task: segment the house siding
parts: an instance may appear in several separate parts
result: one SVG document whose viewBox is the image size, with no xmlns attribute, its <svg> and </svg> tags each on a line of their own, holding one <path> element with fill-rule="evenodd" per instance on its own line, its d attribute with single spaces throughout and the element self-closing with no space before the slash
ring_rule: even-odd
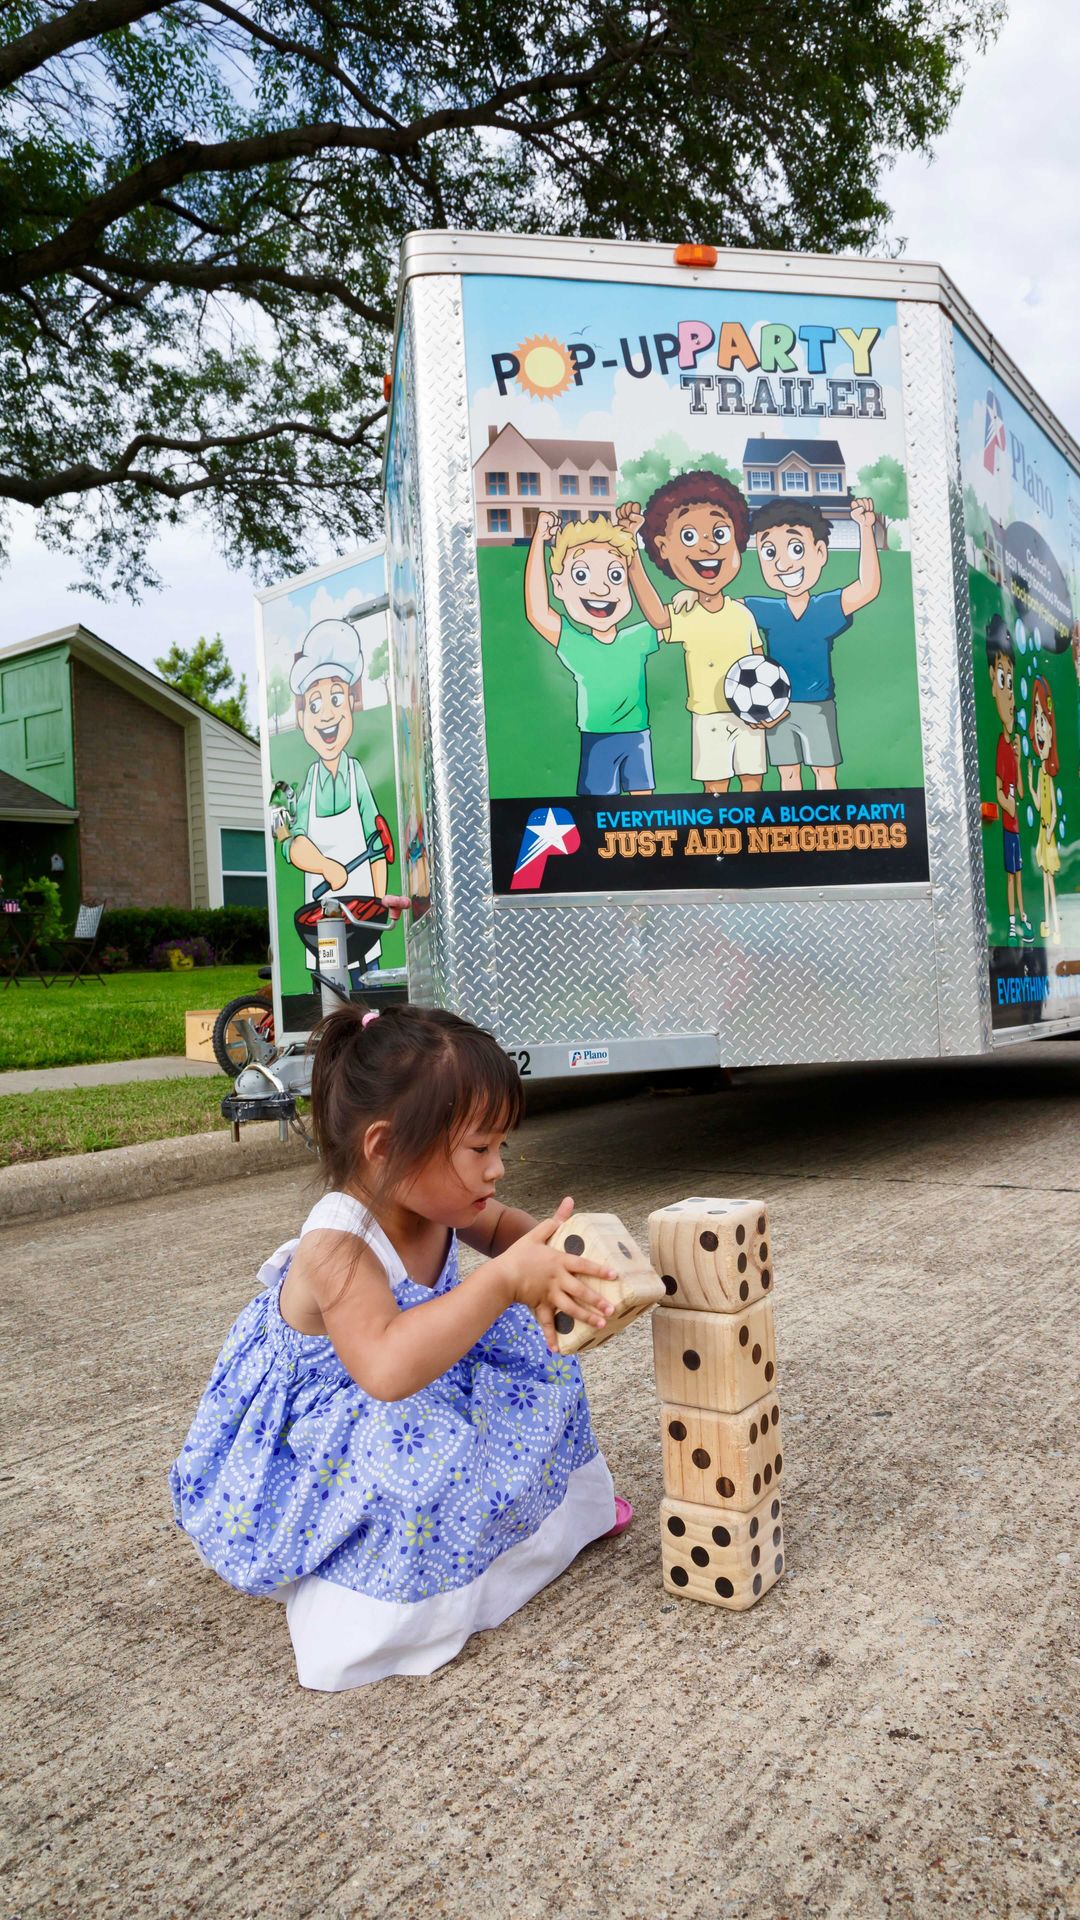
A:
<svg viewBox="0 0 1080 1920">
<path fill-rule="evenodd" d="M 260 753 L 256 745 L 223 726 L 208 720 L 201 724 L 205 803 L 206 872 L 210 906 L 221 906 L 223 899 L 221 829 L 226 828 L 264 832 L 264 815 Z"/>
<path fill-rule="evenodd" d="M 84 899 L 106 899 L 111 906 L 188 906 L 192 905 L 185 728 L 77 659 L 72 662 L 76 799 L 79 815 L 81 885 Z"/>
<path fill-rule="evenodd" d="M 208 873 L 207 835 L 203 757 L 203 728 L 197 721 L 186 729 L 186 752 L 192 903 L 198 909 L 212 905 Z"/>
</svg>

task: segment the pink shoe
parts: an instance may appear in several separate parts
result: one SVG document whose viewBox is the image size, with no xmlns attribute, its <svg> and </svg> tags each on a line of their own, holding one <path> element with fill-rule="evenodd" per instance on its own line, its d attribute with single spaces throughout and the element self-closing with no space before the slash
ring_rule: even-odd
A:
<svg viewBox="0 0 1080 1920">
<path fill-rule="evenodd" d="M 612 1538 L 621 1535 L 630 1525 L 634 1517 L 634 1510 L 630 1502 L 621 1497 L 616 1495 L 615 1500 L 616 1520 L 613 1526 L 601 1538 Z"/>
</svg>

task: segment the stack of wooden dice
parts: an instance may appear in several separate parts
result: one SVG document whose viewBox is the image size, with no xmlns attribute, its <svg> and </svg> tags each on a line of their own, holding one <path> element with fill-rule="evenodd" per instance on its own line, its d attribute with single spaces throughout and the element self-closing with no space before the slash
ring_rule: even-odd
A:
<svg viewBox="0 0 1080 1920">
<path fill-rule="evenodd" d="M 664 1584 L 670 1591 L 732 1609 L 746 1610 L 776 1583 L 784 1566 L 779 1483 L 783 1465 L 771 1291 L 772 1275 L 767 1214 L 762 1202 L 695 1197 L 658 1209 L 649 1218 L 651 1264 L 663 1281 L 664 1299 L 653 1316 L 655 1368 L 660 1402 L 665 1491 L 661 1519 Z"/>
</svg>

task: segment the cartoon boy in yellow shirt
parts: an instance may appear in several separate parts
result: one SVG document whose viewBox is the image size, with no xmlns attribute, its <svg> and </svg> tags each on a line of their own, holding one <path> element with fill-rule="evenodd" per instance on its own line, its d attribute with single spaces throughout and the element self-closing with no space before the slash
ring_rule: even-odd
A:
<svg viewBox="0 0 1080 1920">
<path fill-rule="evenodd" d="M 629 581 L 642 612 L 663 640 L 679 643 L 684 647 L 688 692 L 687 705 L 692 717 L 692 775 L 711 793 L 727 792 L 736 777 L 743 791 L 760 790 L 766 768 L 765 734 L 733 712 L 724 692 L 725 675 L 738 659 L 765 649 L 754 619 L 742 602 L 729 600 L 725 592 L 739 571 L 748 536 L 749 512 L 745 499 L 734 485 L 709 470 L 674 477 L 652 495 L 643 513 L 635 501 L 618 508 L 618 524 L 631 534 L 641 528 L 645 547 L 653 563 L 682 587 L 693 589 L 697 599 L 691 605 L 665 605 L 654 590 L 635 547 Z"/>
</svg>

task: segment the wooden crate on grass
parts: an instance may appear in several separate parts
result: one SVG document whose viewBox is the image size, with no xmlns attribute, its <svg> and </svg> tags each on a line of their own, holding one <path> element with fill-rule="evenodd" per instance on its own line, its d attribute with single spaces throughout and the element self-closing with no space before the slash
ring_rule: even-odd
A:
<svg viewBox="0 0 1080 1920">
<path fill-rule="evenodd" d="M 212 1042 L 213 1028 L 218 1016 L 219 1009 L 207 1010 L 186 1010 L 185 1015 L 185 1056 L 188 1060 L 216 1063 Z"/>
</svg>

